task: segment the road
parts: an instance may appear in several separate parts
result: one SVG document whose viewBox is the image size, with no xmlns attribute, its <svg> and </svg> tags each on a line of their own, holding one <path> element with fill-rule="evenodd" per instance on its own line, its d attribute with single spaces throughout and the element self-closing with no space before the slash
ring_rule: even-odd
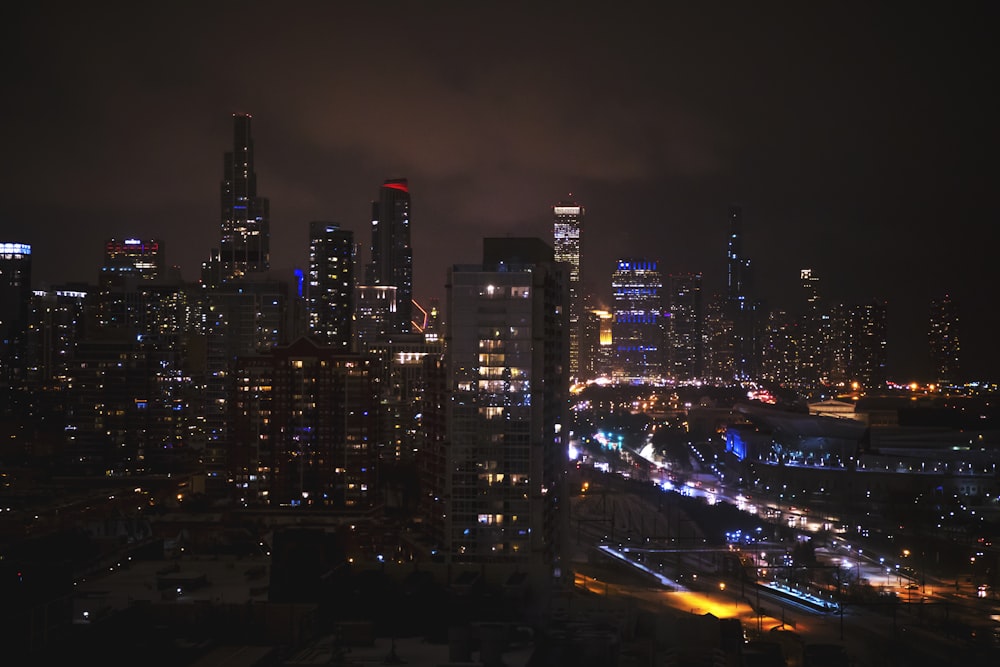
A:
<svg viewBox="0 0 1000 667">
<path fill-rule="evenodd" d="M 924 582 L 931 597 L 907 605 L 905 595 L 845 606 L 842 611 L 813 612 L 777 597 L 715 571 L 685 580 L 683 586 L 659 581 L 648 573 L 630 572 L 613 568 L 611 560 L 598 566 L 593 563 L 593 545 L 604 543 L 624 552 L 643 531 L 662 539 L 676 539 L 682 530 L 690 531 L 689 548 L 678 551 L 696 553 L 693 527 L 683 528 L 685 518 L 677 516 L 664 517 L 662 507 L 641 498 L 617 492 L 613 495 L 580 497 L 574 507 L 573 518 L 577 549 L 577 588 L 606 598 L 627 597 L 647 611 L 714 615 L 720 618 L 740 618 L 748 638 L 778 638 L 786 645 L 799 648 L 808 643 L 830 643 L 844 646 L 855 667 L 888 667 L 917 664 L 995 665 L 1000 661 L 994 649 L 987 647 L 981 636 L 973 639 L 957 625 L 965 613 L 959 600 L 945 598 L 946 592 L 939 582 Z M 885 576 L 883 564 L 861 560 L 862 576 Z M 905 590 L 906 579 L 898 578 L 894 588 L 913 597 L 914 592 Z M 649 570 L 658 575 L 666 570 L 651 562 Z M 791 657 L 787 667 L 798 667 Z M 970 610 L 982 617 L 982 609 Z M 716 560 L 706 556 L 705 563 Z M 625 542 L 612 541 L 615 536 Z M 895 574 L 890 571 L 889 584 Z"/>
</svg>

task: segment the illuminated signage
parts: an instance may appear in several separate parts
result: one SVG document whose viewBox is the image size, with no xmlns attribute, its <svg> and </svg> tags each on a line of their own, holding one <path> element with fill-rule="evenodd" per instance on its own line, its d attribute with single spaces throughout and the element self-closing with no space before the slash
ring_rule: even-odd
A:
<svg viewBox="0 0 1000 667">
<path fill-rule="evenodd" d="M 555 206 L 554 211 L 555 215 L 579 215 L 582 207 L 576 206 Z"/>
<path fill-rule="evenodd" d="M 0 254 L 6 255 L 10 254 L 21 255 L 31 255 L 31 248 L 30 244 L 14 243 L 0 243 Z"/>
</svg>

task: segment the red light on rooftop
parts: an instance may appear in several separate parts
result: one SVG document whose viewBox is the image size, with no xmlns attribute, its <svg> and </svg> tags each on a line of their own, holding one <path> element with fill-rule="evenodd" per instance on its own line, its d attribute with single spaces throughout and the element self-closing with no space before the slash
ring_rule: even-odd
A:
<svg viewBox="0 0 1000 667">
<path fill-rule="evenodd" d="M 388 188 L 396 189 L 408 193 L 408 182 L 405 180 L 399 180 L 397 181 L 388 181 L 383 184 L 383 187 Z"/>
</svg>

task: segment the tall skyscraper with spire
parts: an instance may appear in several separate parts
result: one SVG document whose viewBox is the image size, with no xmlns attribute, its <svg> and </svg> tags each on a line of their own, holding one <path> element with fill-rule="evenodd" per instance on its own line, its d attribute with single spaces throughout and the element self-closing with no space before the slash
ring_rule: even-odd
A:
<svg viewBox="0 0 1000 667">
<path fill-rule="evenodd" d="M 211 286 L 243 278 L 251 274 L 265 273 L 270 269 L 269 256 L 270 236 L 269 213 L 269 199 L 258 196 L 256 175 L 254 167 L 254 148 L 251 130 L 251 118 L 249 114 L 237 113 L 233 115 L 233 149 L 225 153 L 223 177 L 221 184 L 221 208 L 220 247 L 204 267 L 205 280 Z"/>
<path fill-rule="evenodd" d="M 561 201 L 553 207 L 554 225 L 554 261 L 568 263 L 569 269 L 569 373 L 571 380 L 579 380 L 581 371 L 581 314 L 583 310 L 582 275 L 582 229 L 585 209 L 575 202 Z"/>
<path fill-rule="evenodd" d="M 727 288 L 726 299 L 728 315 L 733 323 L 734 345 L 734 371 L 737 379 L 747 379 L 753 376 L 755 369 L 754 311 L 755 307 L 751 294 L 751 280 L 750 259 L 743 254 L 742 243 L 742 208 L 733 205 L 729 211 L 729 223 L 730 227 L 727 254 Z"/>
<path fill-rule="evenodd" d="M 410 223 L 410 196 L 407 178 L 386 179 L 380 188 L 378 200 L 372 203 L 372 229 L 371 262 L 368 267 L 366 282 L 368 286 L 395 287 L 395 305 L 389 312 L 385 333 L 410 333 L 412 329 L 412 253 Z"/>
</svg>

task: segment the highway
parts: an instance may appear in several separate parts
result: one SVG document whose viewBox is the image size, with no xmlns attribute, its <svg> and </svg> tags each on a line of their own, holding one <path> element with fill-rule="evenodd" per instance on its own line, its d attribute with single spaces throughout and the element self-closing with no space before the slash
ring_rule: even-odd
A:
<svg viewBox="0 0 1000 667">
<path fill-rule="evenodd" d="M 787 648 L 788 667 L 796 667 L 806 644 L 836 644 L 844 647 L 855 667 L 924 664 L 996 665 L 997 656 L 990 637 L 970 636 L 966 619 L 989 617 L 993 601 L 958 596 L 943 582 L 926 580 L 918 591 L 905 588 L 913 582 L 879 560 L 875 554 L 859 554 L 844 546 L 817 552 L 817 561 L 867 580 L 883 596 L 818 611 L 816 605 L 803 605 L 755 584 L 720 566 L 720 556 L 731 549 L 702 543 L 697 530 L 675 507 L 622 491 L 616 483 L 614 493 L 603 493 L 595 485 L 574 499 L 571 522 L 577 539 L 576 584 L 580 590 L 610 599 L 626 596 L 647 611 L 714 615 L 719 618 L 739 618 L 748 639 L 777 641 Z M 785 545 L 770 545 L 772 552 L 785 552 Z"/>
</svg>

